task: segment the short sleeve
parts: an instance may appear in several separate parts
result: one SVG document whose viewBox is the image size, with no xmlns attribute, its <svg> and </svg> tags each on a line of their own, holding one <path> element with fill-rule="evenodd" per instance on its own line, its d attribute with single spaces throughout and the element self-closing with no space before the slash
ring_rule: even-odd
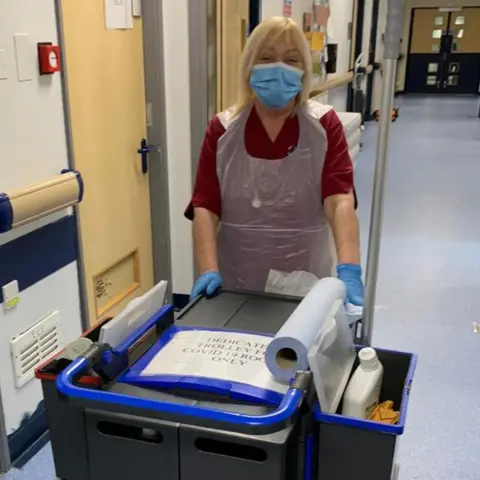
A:
<svg viewBox="0 0 480 480">
<path fill-rule="evenodd" d="M 204 208 L 212 212 L 220 218 L 221 214 L 221 194 L 220 187 L 216 170 L 216 161 L 218 141 L 225 132 L 225 129 L 216 115 L 210 122 L 207 128 L 199 159 L 192 198 L 185 211 L 185 217 L 192 221 L 194 217 L 194 208 Z"/>
<path fill-rule="evenodd" d="M 323 202 L 329 196 L 340 194 L 347 194 L 354 191 L 353 164 L 350 157 L 348 145 L 343 126 L 338 116 L 332 108 L 319 120 L 326 133 L 327 139 L 327 148 L 322 175 L 322 198 Z"/>
</svg>

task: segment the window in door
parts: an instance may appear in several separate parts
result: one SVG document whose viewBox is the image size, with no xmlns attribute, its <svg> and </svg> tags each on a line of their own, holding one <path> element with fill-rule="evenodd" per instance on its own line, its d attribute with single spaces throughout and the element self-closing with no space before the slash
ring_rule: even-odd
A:
<svg viewBox="0 0 480 480">
<path fill-rule="evenodd" d="M 451 62 L 449 65 L 449 73 L 452 74 L 458 74 L 460 69 L 460 63 L 458 62 Z"/>
<path fill-rule="evenodd" d="M 447 85 L 450 86 L 457 86 L 458 84 L 458 75 L 449 75 L 447 79 Z"/>
</svg>

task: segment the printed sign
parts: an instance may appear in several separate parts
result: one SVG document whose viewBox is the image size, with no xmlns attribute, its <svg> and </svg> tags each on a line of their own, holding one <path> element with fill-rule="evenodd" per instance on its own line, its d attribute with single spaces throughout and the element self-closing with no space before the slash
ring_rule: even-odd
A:
<svg viewBox="0 0 480 480">
<path fill-rule="evenodd" d="M 176 375 L 194 377 L 200 377 L 239 383 L 283 394 L 288 390 L 288 385 L 277 382 L 267 368 L 264 359 L 266 349 L 272 338 L 259 335 L 222 331 L 188 331 L 178 331 L 167 345 L 158 352 L 141 374 L 142 377 L 165 375 Z"/>
<path fill-rule="evenodd" d="M 283 16 L 289 18 L 292 16 L 292 0 L 284 0 L 283 5 Z"/>
<path fill-rule="evenodd" d="M 329 7 L 328 5 L 315 5 L 314 8 L 314 21 L 319 27 L 323 27 L 326 28 L 327 26 L 328 19 L 330 14 Z"/>
</svg>

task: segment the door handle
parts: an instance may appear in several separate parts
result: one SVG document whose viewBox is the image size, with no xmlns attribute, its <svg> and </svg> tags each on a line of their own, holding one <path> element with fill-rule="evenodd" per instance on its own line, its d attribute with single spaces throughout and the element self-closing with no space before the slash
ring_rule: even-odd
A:
<svg viewBox="0 0 480 480">
<path fill-rule="evenodd" d="M 141 155 L 141 161 L 142 173 L 144 174 L 148 173 L 148 154 L 153 151 L 160 151 L 160 147 L 157 145 L 150 145 L 145 138 L 143 138 L 140 143 L 140 147 L 137 151 L 137 153 Z"/>
</svg>

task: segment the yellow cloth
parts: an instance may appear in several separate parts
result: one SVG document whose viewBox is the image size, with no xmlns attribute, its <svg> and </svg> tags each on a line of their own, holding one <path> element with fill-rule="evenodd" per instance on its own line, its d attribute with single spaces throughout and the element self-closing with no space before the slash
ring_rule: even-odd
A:
<svg viewBox="0 0 480 480">
<path fill-rule="evenodd" d="M 370 415 L 369 420 L 382 423 L 389 424 L 393 425 L 398 423 L 400 415 L 400 413 L 393 410 L 394 403 L 391 401 L 385 401 L 377 406 Z"/>
</svg>

